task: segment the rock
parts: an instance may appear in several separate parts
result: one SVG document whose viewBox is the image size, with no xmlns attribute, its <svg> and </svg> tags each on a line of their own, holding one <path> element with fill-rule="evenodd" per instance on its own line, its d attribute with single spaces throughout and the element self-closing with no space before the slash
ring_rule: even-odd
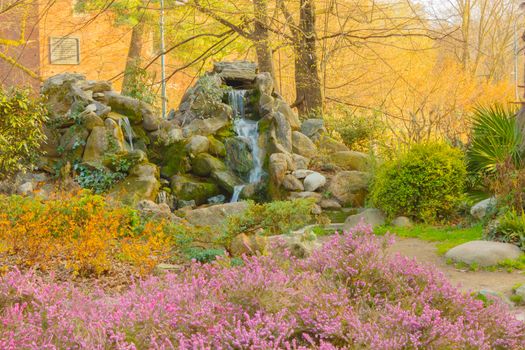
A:
<svg viewBox="0 0 525 350">
<path fill-rule="evenodd" d="M 320 137 L 319 142 L 319 148 L 320 148 L 325 151 L 330 153 L 341 152 L 350 151 L 348 147 L 342 143 L 326 135 L 324 135 Z"/>
<path fill-rule="evenodd" d="M 305 157 L 298 154 L 292 154 L 292 159 L 294 166 L 295 169 L 308 169 L 308 167 L 310 163 L 310 159 Z"/>
<path fill-rule="evenodd" d="M 136 207 L 143 217 L 147 218 L 149 220 L 164 220 L 172 222 L 176 222 L 182 220 L 174 215 L 171 211 L 170 207 L 166 203 L 158 204 L 150 200 L 142 200 L 138 202 Z"/>
<path fill-rule="evenodd" d="M 268 238 L 264 236 L 258 235 L 252 235 L 240 234 L 233 239 L 231 243 L 230 250 L 233 256 L 237 256 L 238 257 L 244 255 L 254 255 L 258 253 L 263 255 L 267 250 L 268 242 Z"/>
<path fill-rule="evenodd" d="M 223 162 L 207 153 L 199 153 L 192 161 L 192 172 L 199 176 L 208 176 L 214 171 L 223 170 L 227 169 Z"/>
<path fill-rule="evenodd" d="M 225 143 L 226 153 L 226 162 L 229 168 L 236 172 L 238 174 L 242 176 L 248 175 L 254 165 L 254 161 L 251 149 L 247 139 L 240 137 L 233 137 L 227 139 Z"/>
<path fill-rule="evenodd" d="M 377 209 L 370 208 L 372 209 L 367 209 L 362 212 L 358 214 L 349 216 L 345 221 L 343 228 L 343 231 L 346 232 L 350 231 L 351 229 L 361 223 L 365 224 L 370 225 L 374 228 L 384 225 L 386 222 L 386 218 L 383 212 Z"/>
<path fill-rule="evenodd" d="M 303 134 L 298 131 L 293 131 L 292 136 L 293 152 L 302 156 L 310 158 L 317 156 L 318 152 L 317 148 L 313 142 L 307 136 Z"/>
<path fill-rule="evenodd" d="M 187 150 L 189 154 L 195 156 L 200 153 L 204 153 L 208 152 L 209 147 L 210 143 L 208 138 L 204 136 L 198 135 L 194 135 L 196 136 L 192 136 L 189 142 L 186 147 Z"/>
<path fill-rule="evenodd" d="M 211 174 L 211 178 L 223 189 L 232 195 L 235 187 L 243 184 L 243 181 L 237 177 L 234 173 L 228 170 L 214 170 Z"/>
<path fill-rule="evenodd" d="M 45 125 L 43 125 L 43 132 L 46 137 L 40 144 L 40 150 L 45 156 L 50 157 L 57 157 L 61 154 L 58 153 L 60 141 L 60 133 L 55 129 Z"/>
<path fill-rule="evenodd" d="M 116 153 L 126 151 L 125 141 L 123 133 L 121 127 L 114 120 L 107 118 L 104 123 L 106 130 L 108 139 L 108 143 L 106 151 L 112 153 Z"/>
<path fill-rule="evenodd" d="M 470 214 L 475 218 L 479 220 L 483 219 L 491 210 L 495 209 L 497 204 L 497 200 L 494 196 L 490 198 L 486 199 L 477 203 L 477 204 L 473 205 L 470 211 Z"/>
<path fill-rule="evenodd" d="M 269 163 L 269 174 L 271 179 L 275 184 L 280 185 L 283 183 L 286 174 L 288 170 L 288 165 L 292 161 L 289 155 L 284 153 L 275 153 L 270 156 Z"/>
<path fill-rule="evenodd" d="M 208 136 L 209 142 L 210 140 L 209 153 L 211 154 L 218 157 L 226 157 L 226 148 L 224 144 L 225 143 L 223 143 L 212 136 Z"/>
<path fill-rule="evenodd" d="M 395 218 L 391 223 L 392 226 L 397 227 L 412 227 L 413 225 L 411 220 L 407 217 L 403 216 L 398 216 L 400 217 Z"/>
<path fill-rule="evenodd" d="M 342 208 L 340 204 L 337 200 L 333 199 L 323 199 L 322 201 L 321 199 L 320 205 L 322 209 L 331 210 L 338 210 Z"/>
<path fill-rule="evenodd" d="M 445 257 L 456 262 L 461 262 L 469 265 L 474 264 L 483 267 L 496 265 L 500 262 L 507 259 L 513 260 L 519 258 L 523 253 L 518 247 L 512 244 L 488 241 L 471 241 L 453 248 L 446 253 Z"/>
<path fill-rule="evenodd" d="M 321 207 L 317 204 L 315 204 L 312 209 L 311 212 L 311 214 L 316 215 L 321 215 L 322 213 L 323 212 Z"/>
<path fill-rule="evenodd" d="M 148 131 L 153 131 L 157 130 L 160 123 L 160 119 L 156 114 L 154 108 L 150 105 L 137 99 L 127 96 L 125 96 L 113 91 L 106 91 L 104 93 L 107 104 L 114 111 L 128 117 L 132 124 L 141 124 Z"/>
<path fill-rule="evenodd" d="M 301 124 L 300 120 L 298 116 L 286 102 L 278 99 L 277 102 L 277 106 L 276 110 L 282 114 L 285 117 L 289 124 L 292 130 L 299 130 L 301 126 Z"/>
<path fill-rule="evenodd" d="M 60 144 L 59 146 L 63 153 L 67 153 L 67 155 L 72 156 L 76 159 L 81 159 L 83 154 L 85 144 L 90 133 L 88 130 L 81 126 L 75 124 L 75 126 L 68 128 L 60 140 Z"/>
<path fill-rule="evenodd" d="M 369 174 L 364 172 L 352 171 L 344 171 L 336 174 L 331 180 L 327 189 L 332 195 L 335 198 L 344 206 L 362 207 L 364 204 L 365 199 L 368 192 Z"/>
<path fill-rule="evenodd" d="M 26 182 L 17 187 L 16 193 L 23 196 L 27 196 L 33 193 L 34 189 L 33 183 L 31 182 Z"/>
<path fill-rule="evenodd" d="M 286 152 L 292 152 L 292 133 L 290 125 L 282 113 L 278 112 L 274 112 L 272 116 L 272 132 L 274 135 L 276 142 L 283 146 Z"/>
<path fill-rule="evenodd" d="M 219 75 L 225 83 L 231 86 L 249 87 L 253 87 L 253 83 L 257 75 L 257 64 L 247 61 L 234 61 L 230 62 L 218 62 L 214 63 L 214 67 L 213 72 Z"/>
<path fill-rule="evenodd" d="M 277 246 L 278 249 L 287 250 L 293 256 L 300 259 L 309 257 L 313 251 L 322 247 L 321 243 L 314 234 L 304 233 L 297 233 L 278 235 L 269 237 L 269 246 L 272 247 Z"/>
<path fill-rule="evenodd" d="M 292 173 L 295 177 L 299 179 L 303 179 L 307 177 L 309 175 L 314 173 L 314 171 L 305 169 L 300 169 L 293 171 L 293 173 Z"/>
<path fill-rule="evenodd" d="M 272 77 L 270 73 L 266 72 L 261 72 L 263 73 L 258 74 L 255 79 L 255 88 L 259 90 L 262 94 L 270 95 L 270 97 L 273 92 L 274 88 L 274 82 Z"/>
<path fill-rule="evenodd" d="M 163 263 L 156 265 L 156 270 L 160 272 L 170 271 L 171 272 L 179 272 L 184 270 L 184 266 L 171 264 Z"/>
<path fill-rule="evenodd" d="M 231 107 L 225 105 L 221 105 L 223 106 L 217 107 L 219 111 L 219 116 L 205 119 L 195 119 L 182 129 L 184 137 L 189 137 L 193 135 L 198 135 L 207 136 L 212 135 L 229 124 L 232 113 Z"/>
<path fill-rule="evenodd" d="M 94 127 L 89 136 L 86 142 L 86 145 L 84 150 L 83 159 L 84 162 L 98 162 L 103 160 L 106 151 L 108 147 L 108 138 L 107 131 L 105 127 Z"/>
<path fill-rule="evenodd" d="M 226 202 L 226 198 L 223 194 L 212 197 L 207 200 L 208 204 L 216 205 L 219 204 L 223 204 Z"/>
<path fill-rule="evenodd" d="M 218 187 L 215 183 L 201 181 L 187 176 L 176 175 L 172 177 L 170 184 L 173 193 L 178 200 L 190 201 L 194 200 L 197 205 L 200 205 L 206 203 L 208 198 L 216 196 L 220 194 L 220 191 Z"/>
<path fill-rule="evenodd" d="M 318 189 L 322 187 L 326 184 L 326 177 L 319 173 L 315 172 L 311 174 L 310 174 L 306 177 L 304 181 L 304 185 L 305 191 L 311 192 L 315 192 Z"/>
<path fill-rule="evenodd" d="M 100 126 L 104 126 L 104 122 L 102 118 L 95 113 L 93 112 L 89 112 L 87 113 L 83 113 L 78 117 L 82 119 L 82 124 L 87 130 L 91 131 L 94 127 Z"/>
<path fill-rule="evenodd" d="M 56 119 L 63 118 L 70 109 L 76 97 L 86 106 L 91 102 L 89 96 L 83 93 L 83 91 L 78 91 L 74 87 L 77 83 L 85 80 L 85 75 L 74 73 L 63 73 L 51 77 L 46 80 L 45 81 L 40 92 L 46 97 L 46 105 L 52 119 Z"/>
<path fill-rule="evenodd" d="M 259 100 L 259 104 L 258 108 L 259 116 L 264 117 L 270 115 L 275 112 L 275 100 L 272 96 L 268 94 L 262 93 L 260 96 Z"/>
<path fill-rule="evenodd" d="M 324 125 L 324 121 L 323 119 L 311 118 L 313 119 L 308 119 L 304 121 L 301 125 L 301 133 L 312 139 L 317 139 L 321 133 L 325 131 Z"/>
<path fill-rule="evenodd" d="M 158 168 L 154 164 L 146 163 L 133 166 L 127 177 L 112 188 L 108 196 L 114 199 L 122 201 L 124 203 L 131 205 L 135 205 L 142 200 L 146 200 L 155 201 L 160 187 Z"/>
<path fill-rule="evenodd" d="M 289 174 L 287 175 L 286 175 L 283 181 L 282 185 L 286 190 L 291 191 L 300 191 L 300 192 L 304 191 L 304 187 L 303 183 L 294 176 L 290 174 Z"/>
<path fill-rule="evenodd" d="M 195 209 L 197 206 L 195 200 L 188 200 L 190 201 L 182 200 L 178 200 L 177 203 L 177 207 L 180 209 L 186 210 L 189 209 Z"/>
<path fill-rule="evenodd" d="M 519 296 L 525 301 L 525 284 L 522 284 L 522 285 L 515 289 L 514 293 Z"/>
<path fill-rule="evenodd" d="M 322 196 L 320 193 L 304 191 L 302 192 L 294 192 L 290 193 L 289 199 L 293 200 L 296 199 L 314 199 L 318 203 L 322 200 Z"/>
<path fill-rule="evenodd" d="M 332 163 L 341 168 L 348 170 L 364 171 L 368 170 L 370 163 L 368 155 L 360 152 L 352 151 L 339 151 L 341 152 L 336 152 L 330 155 L 330 159 Z"/>
<path fill-rule="evenodd" d="M 248 202 L 241 202 L 221 204 L 193 210 L 186 212 L 185 219 L 191 224 L 197 226 L 204 226 L 217 227 L 225 224 L 226 219 L 235 215 L 241 215 L 248 209 Z"/>
</svg>

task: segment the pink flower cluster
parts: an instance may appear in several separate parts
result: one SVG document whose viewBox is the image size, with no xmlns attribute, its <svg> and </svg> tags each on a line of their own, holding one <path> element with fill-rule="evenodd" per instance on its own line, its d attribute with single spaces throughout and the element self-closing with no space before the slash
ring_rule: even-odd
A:
<svg viewBox="0 0 525 350">
<path fill-rule="evenodd" d="M 101 291 L 88 295 L 68 284 L 46 283 L 33 275 L 14 272 L 7 274 L 0 283 L 0 349 L 324 349 L 525 349 L 525 324 L 513 319 L 504 307 L 496 303 L 488 306 L 456 290 L 437 271 L 402 257 L 387 258 L 382 252 L 389 239 L 375 237 L 369 227 L 361 226 L 349 233 L 335 236 L 310 258 L 299 260 L 290 257 L 287 253 L 245 258 L 243 265 L 233 267 L 225 261 L 204 265 L 195 263 L 182 273 L 149 278 L 134 285 L 121 295 L 109 295 Z"/>
</svg>

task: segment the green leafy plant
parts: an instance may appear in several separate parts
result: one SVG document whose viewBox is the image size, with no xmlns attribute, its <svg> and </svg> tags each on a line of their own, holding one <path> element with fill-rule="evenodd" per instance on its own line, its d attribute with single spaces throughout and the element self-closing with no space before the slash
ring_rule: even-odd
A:
<svg viewBox="0 0 525 350">
<path fill-rule="evenodd" d="M 106 192 L 116 183 L 126 177 L 126 174 L 122 172 L 113 172 L 106 168 L 100 167 L 89 166 L 82 164 L 75 164 L 74 169 L 78 174 L 75 179 L 82 188 L 91 189 L 94 193 L 99 194 Z"/>
<path fill-rule="evenodd" d="M 39 157 L 40 153 L 39 151 L 40 145 L 46 138 L 42 126 L 47 120 L 47 111 L 41 99 L 31 97 L 29 90 L 13 89 L 7 91 L 0 89 L 0 178 L 10 175 L 19 171 L 24 171 L 32 168 Z"/>
<path fill-rule="evenodd" d="M 159 99 L 158 92 L 153 89 L 154 76 L 146 70 L 139 67 L 134 67 L 126 69 L 125 74 L 130 80 L 129 88 L 123 93 L 126 95 L 135 98 L 154 106 L 156 105 Z"/>
<path fill-rule="evenodd" d="M 374 205 L 381 209 L 390 217 L 401 215 L 409 216 L 415 219 L 430 223 L 432 222 L 445 221 L 455 214 L 464 198 L 464 191 L 466 176 L 466 168 L 463 155 L 461 151 L 443 143 L 416 144 L 408 152 L 401 154 L 398 158 L 387 163 L 378 169 L 372 187 L 371 200 Z"/>
<path fill-rule="evenodd" d="M 503 164 L 510 159 L 517 169 L 522 167 L 522 152 L 519 150 L 522 142 L 522 135 L 517 125 L 515 116 L 516 114 L 515 110 L 501 105 L 496 105 L 489 107 L 478 107 L 474 112 L 471 142 L 467 155 L 469 169 L 474 172 L 481 172 L 491 174 L 496 173 L 498 165 Z"/>
<path fill-rule="evenodd" d="M 485 235 L 487 239 L 515 244 L 525 251 L 525 212 L 523 211 L 508 210 L 498 217 L 499 218 L 488 226 L 485 231 Z"/>
</svg>

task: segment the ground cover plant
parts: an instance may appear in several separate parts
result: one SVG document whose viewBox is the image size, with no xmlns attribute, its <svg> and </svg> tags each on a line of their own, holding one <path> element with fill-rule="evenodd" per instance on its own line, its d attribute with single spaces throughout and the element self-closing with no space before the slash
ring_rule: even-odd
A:
<svg viewBox="0 0 525 350">
<path fill-rule="evenodd" d="M 349 348 L 392 349 L 525 349 L 525 324 L 512 318 L 501 304 L 484 303 L 456 290 L 436 271 L 403 257 L 387 258 L 382 252 L 390 237 L 378 238 L 369 227 L 360 226 L 350 232 L 332 237 L 322 248 L 307 259 L 297 260 L 286 255 L 274 255 L 245 258 L 240 266 L 232 266 L 226 259 L 210 264 L 195 263 L 181 273 L 149 278 L 134 285 L 122 294 L 110 296 L 102 292 L 87 295 L 67 284 L 46 283 L 31 275 L 14 271 L 4 276 L 0 285 L 1 312 L 0 317 L 0 345 L 2 349 L 39 348 L 142 349 L 278 349 L 336 349 Z"/>
</svg>

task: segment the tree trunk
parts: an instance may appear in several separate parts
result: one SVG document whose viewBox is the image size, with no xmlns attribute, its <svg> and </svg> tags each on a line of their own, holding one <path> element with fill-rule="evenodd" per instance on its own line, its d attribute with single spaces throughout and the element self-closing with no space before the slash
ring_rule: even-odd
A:
<svg viewBox="0 0 525 350">
<path fill-rule="evenodd" d="M 145 32 L 145 25 L 144 21 L 141 21 L 135 25 L 132 30 L 131 40 L 128 52 L 127 60 L 125 69 L 123 82 L 121 92 L 125 94 L 133 89 L 134 79 L 140 68 L 141 68 L 142 58 L 141 56 L 144 42 Z"/>
<path fill-rule="evenodd" d="M 268 19 L 267 15 L 268 11 L 268 7 L 267 0 L 254 0 L 254 8 L 255 22 L 253 35 L 255 40 L 254 41 L 257 57 L 260 72 L 269 72 L 275 80 L 274 68 L 271 49 L 269 43 Z"/>
<path fill-rule="evenodd" d="M 299 31 L 296 37 L 297 41 L 294 46 L 295 52 L 295 72 L 296 94 L 296 101 L 294 105 L 298 108 L 300 114 L 304 115 L 314 111 L 322 111 L 323 107 L 323 100 L 321 84 L 318 71 L 318 60 L 316 48 L 315 15 L 314 0 L 301 0 Z"/>
</svg>

